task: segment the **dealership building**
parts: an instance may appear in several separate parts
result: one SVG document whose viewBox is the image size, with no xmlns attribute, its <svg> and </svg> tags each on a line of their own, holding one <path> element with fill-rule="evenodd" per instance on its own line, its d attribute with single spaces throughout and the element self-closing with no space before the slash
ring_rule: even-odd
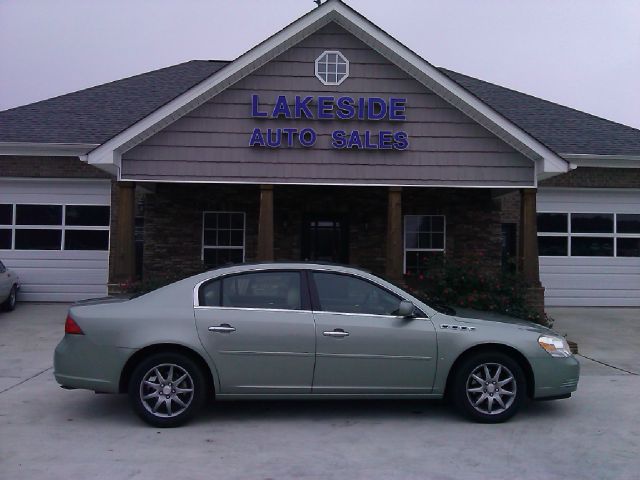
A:
<svg viewBox="0 0 640 480">
<path fill-rule="evenodd" d="M 640 306 L 640 130 L 434 66 L 339 0 L 329 0 L 232 61 L 191 61 L 13 109 L 0 112 L 0 259 L 22 277 L 22 301 L 70 301 L 103 295 L 121 283 L 137 277 L 150 280 L 189 274 L 232 262 L 279 260 L 320 260 L 357 265 L 395 280 L 424 269 L 425 259 L 437 254 L 453 258 L 482 258 L 489 268 L 500 269 L 514 261 L 529 285 L 532 305 Z"/>
</svg>

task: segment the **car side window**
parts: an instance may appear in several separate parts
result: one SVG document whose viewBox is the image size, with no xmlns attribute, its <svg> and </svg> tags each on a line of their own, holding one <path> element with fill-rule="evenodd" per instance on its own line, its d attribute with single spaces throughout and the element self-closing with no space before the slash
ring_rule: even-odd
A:
<svg viewBox="0 0 640 480">
<path fill-rule="evenodd" d="M 278 309 L 297 310 L 302 309 L 301 294 L 301 278 L 299 272 L 285 271 L 267 271 L 246 273 L 224 277 L 222 281 L 222 307 Z"/>
<path fill-rule="evenodd" d="M 370 282 L 349 275 L 330 273 L 313 272 L 313 277 L 317 290 L 321 310 L 331 312 L 382 315 L 393 315 L 398 308 L 401 298 Z"/>
<path fill-rule="evenodd" d="M 221 302 L 221 280 L 217 279 L 216 280 L 210 281 L 204 284 L 200 287 L 199 294 L 199 306 L 220 306 Z"/>
</svg>

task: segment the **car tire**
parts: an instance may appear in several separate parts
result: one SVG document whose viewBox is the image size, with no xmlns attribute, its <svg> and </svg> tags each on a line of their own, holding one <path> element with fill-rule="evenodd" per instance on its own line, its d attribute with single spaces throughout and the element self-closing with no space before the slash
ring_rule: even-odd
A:
<svg viewBox="0 0 640 480">
<path fill-rule="evenodd" d="M 11 289 L 8 297 L 7 298 L 0 306 L 3 310 L 9 311 L 13 311 L 15 309 L 17 300 L 17 288 L 14 284 Z"/>
<path fill-rule="evenodd" d="M 526 396 L 526 385 L 524 372 L 520 366 L 512 357 L 500 352 L 482 352 L 474 355 L 465 360 L 455 372 L 453 387 L 453 399 L 459 411 L 472 420 L 482 423 L 501 423 L 511 418 L 519 409 Z"/>
<path fill-rule="evenodd" d="M 209 390 L 204 374 L 200 366 L 189 357 L 179 353 L 158 353 L 150 356 L 141 361 L 134 370 L 131 376 L 128 387 L 128 393 L 134 410 L 141 419 L 154 427 L 167 428 L 181 426 L 189 420 L 202 408 Z"/>
</svg>

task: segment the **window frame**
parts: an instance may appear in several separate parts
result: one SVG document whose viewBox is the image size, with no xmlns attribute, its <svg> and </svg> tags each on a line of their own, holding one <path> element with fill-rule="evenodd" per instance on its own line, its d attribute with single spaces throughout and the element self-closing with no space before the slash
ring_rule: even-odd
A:
<svg viewBox="0 0 640 480">
<path fill-rule="evenodd" d="M 312 313 L 311 304 L 310 290 L 306 271 L 293 268 L 256 268 L 245 270 L 225 273 L 208 278 L 195 285 L 194 290 L 194 309 L 201 309 L 238 310 L 245 311 L 266 311 L 289 312 L 297 312 Z M 216 305 L 201 305 L 201 292 L 207 285 L 216 281 L 220 281 L 220 301 L 222 301 L 222 294 L 223 282 L 225 278 L 247 274 L 264 273 L 280 273 L 283 272 L 298 273 L 300 277 L 300 297 L 301 305 L 300 309 L 265 308 L 251 307 L 239 307 Z"/>
<path fill-rule="evenodd" d="M 245 263 L 246 247 L 246 212 L 242 211 L 233 211 L 211 210 L 205 210 L 202 214 L 202 223 L 201 246 L 201 260 L 204 266 L 205 258 L 204 254 L 206 249 L 217 250 L 242 250 L 242 263 Z M 242 238 L 243 238 L 242 247 L 230 246 L 232 245 L 224 246 L 209 246 L 205 245 L 205 219 L 207 214 L 242 214 L 243 219 Z M 221 268 L 219 266 L 212 268 Z M 230 231 L 233 229 L 227 229 Z"/>
<path fill-rule="evenodd" d="M 315 75 L 318 80 L 325 86 L 337 86 L 344 82 L 350 76 L 350 63 L 346 56 L 337 50 L 326 50 L 318 56 L 314 61 Z M 337 73 L 337 65 L 342 64 L 339 60 L 334 63 L 329 63 L 328 58 L 330 54 L 335 54 L 344 61 L 345 67 L 345 73 Z M 337 82 L 329 81 L 328 76 L 330 73 L 336 75 Z M 325 72 L 321 73 L 318 68 L 320 64 L 325 64 Z M 329 66 L 335 66 L 334 71 L 329 72 Z M 326 55 L 327 59 L 323 62 L 319 61 Z M 343 75 L 339 80 L 337 79 L 338 75 Z M 323 74 L 327 78 L 321 78 Z"/>
<path fill-rule="evenodd" d="M 403 237 L 403 273 L 407 274 L 407 252 L 445 252 L 446 250 L 447 231 L 446 216 L 445 214 L 405 214 L 403 217 L 403 229 L 402 233 Z M 420 248 L 407 248 L 407 221 L 409 217 L 442 217 L 443 223 L 443 248 L 430 248 L 426 249 Z M 429 234 L 432 235 L 434 232 L 430 230 Z M 434 233 L 440 233 L 439 231 Z"/>
<path fill-rule="evenodd" d="M 578 211 L 538 211 L 536 215 L 543 214 L 560 214 L 567 215 L 567 232 L 537 232 L 537 237 L 559 237 L 567 239 L 567 255 L 538 255 L 544 258 L 640 258 L 636 257 L 618 256 L 617 240 L 627 238 L 636 238 L 640 239 L 640 233 L 618 233 L 618 215 L 634 215 L 634 213 L 612 212 L 598 212 L 590 211 L 586 212 Z M 588 214 L 613 215 L 613 231 L 605 233 L 594 233 L 572 232 L 572 214 Z M 572 255 L 572 238 L 603 238 L 612 239 L 613 243 L 613 254 L 610 256 L 598 256 Z"/>
<path fill-rule="evenodd" d="M 111 244 L 111 231 L 112 209 L 110 204 L 65 203 L 37 202 L 12 202 L 7 204 L 12 205 L 12 224 L 8 225 L 0 225 L 0 228 L 11 230 L 11 248 L 7 249 L 0 249 L 0 251 L 41 252 L 70 251 L 92 251 L 109 252 Z M 19 230 L 52 230 L 61 231 L 61 239 L 59 248 L 55 249 L 16 249 L 16 232 Z M 61 223 L 57 225 L 17 224 L 17 205 L 42 206 L 61 206 Z M 109 220 L 107 225 L 97 226 L 66 225 L 66 206 L 71 206 L 104 207 L 109 208 Z M 106 249 L 92 250 L 65 249 L 65 233 L 68 231 L 107 231 L 107 244 Z"/>
</svg>

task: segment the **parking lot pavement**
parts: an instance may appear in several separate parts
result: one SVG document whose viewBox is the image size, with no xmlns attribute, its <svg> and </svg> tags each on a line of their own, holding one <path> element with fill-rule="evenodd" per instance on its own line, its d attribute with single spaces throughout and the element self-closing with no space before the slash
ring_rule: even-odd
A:
<svg viewBox="0 0 640 480">
<path fill-rule="evenodd" d="M 640 308 L 591 308 L 548 308 L 547 313 L 555 320 L 554 329 L 561 333 L 567 333 L 569 339 L 577 342 L 579 347 L 579 353 L 583 356 L 608 364 L 629 372 L 640 374 Z"/>
<path fill-rule="evenodd" d="M 126 396 L 97 395 L 83 391 L 65 391 L 57 387 L 50 369 L 52 350 L 62 334 L 65 305 L 21 305 L 11 314 L 0 314 L 0 375 L 4 392 L 0 394 L 0 478 L 20 479 L 95 478 L 154 478 L 177 475 L 181 478 L 238 479 L 486 479 L 636 479 L 640 464 L 640 429 L 637 400 L 640 390 L 640 377 L 582 357 L 583 373 L 577 394 L 570 400 L 532 403 L 509 423 L 498 425 L 473 424 L 461 419 L 443 402 L 399 401 L 289 402 L 244 402 L 211 404 L 201 416 L 184 428 L 159 430 L 145 426 L 131 413 Z M 600 341 L 593 339 L 594 350 L 606 364 L 606 348 L 595 350 Z M 568 328 L 570 323 L 555 315 L 559 325 Z M 626 352 L 634 363 L 640 352 Z"/>
</svg>

